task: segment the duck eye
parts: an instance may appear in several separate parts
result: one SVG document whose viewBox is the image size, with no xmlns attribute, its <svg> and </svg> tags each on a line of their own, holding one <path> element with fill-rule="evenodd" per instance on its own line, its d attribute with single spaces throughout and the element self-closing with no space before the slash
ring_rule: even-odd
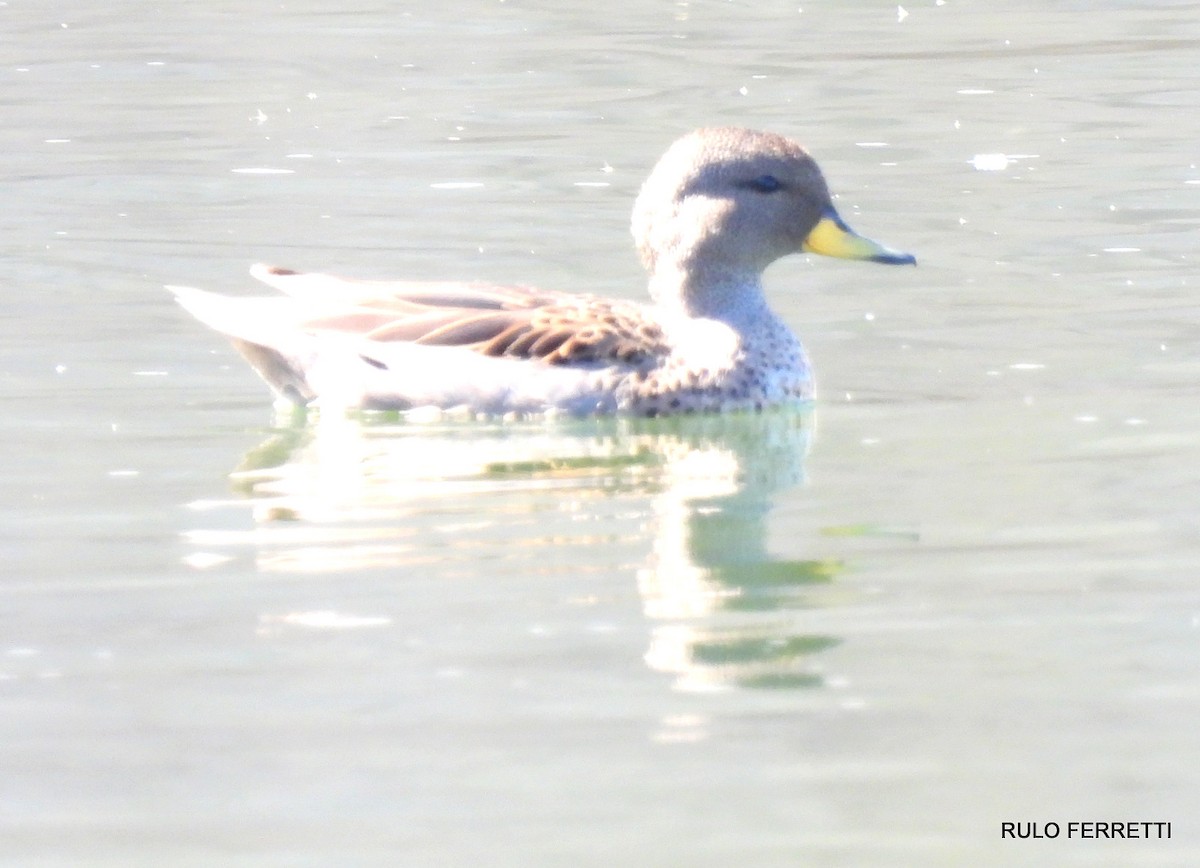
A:
<svg viewBox="0 0 1200 868">
<path fill-rule="evenodd" d="M 776 192 L 783 188 L 783 184 L 773 175 L 769 174 L 765 174 L 746 183 L 747 188 L 763 193 L 771 193 Z"/>
</svg>

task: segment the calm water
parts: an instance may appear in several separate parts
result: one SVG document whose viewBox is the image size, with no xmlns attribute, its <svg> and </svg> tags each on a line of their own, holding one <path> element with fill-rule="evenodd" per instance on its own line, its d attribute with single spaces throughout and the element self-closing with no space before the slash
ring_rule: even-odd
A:
<svg viewBox="0 0 1200 868">
<path fill-rule="evenodd" d="M 13 865 L 771 866 L 901 864 L 1196 865 L 1200 860 L 1200 404 L 1195 252 L 1200 224 L 1200 4 L 1192 2 L 712 2 L 329 4 L 0 2 L 3 306 L 1 319 L 0 862 Z M 778 307 L 806 338 L 823 392 L 812 411 L 747 418 L 502 425 L 274 419 L 264 388 L 225 344 L 175 307 L 161 283 L 240 289 L 254 260 L 370 276 L 503 279 L 641 298 L 643 284 L 627 234 L 628 209 L 643 175 L 671 139 L 695 125 L 727 123 L 769 128 L 808 142 L 859 230 L 919 255 L 918 270 L 793 258 L 768 274 Z M 1067 841 L 1070 820 L 1172 822 L 1171 840 Z M 1059 840 L 1002 840 L 1002 822 L 1062 823 Z"/>
</svg>

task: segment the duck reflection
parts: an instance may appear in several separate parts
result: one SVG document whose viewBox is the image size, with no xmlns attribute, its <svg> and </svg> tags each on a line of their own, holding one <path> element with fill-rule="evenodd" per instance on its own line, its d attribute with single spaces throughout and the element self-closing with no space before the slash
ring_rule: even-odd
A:
<svg viewBox="0 0 1200 868">
<path fill-rule="evenodd" d="M 812 657 L 839 642 L 834 637 L 797 631 L 798 612 L 820 602 L 820 587 L 833 582 L 841 567 L 836 561 L 776 559 L 767 549 L 767 522 L 774 494 L 801 482 L 813 424 L 810 413 L 793 409 L 763 413 L 641 419 L 568 420 L 487 424 L 391 417 L 325 419 L 282 427 L 246 457 L 233 475 L 234 487 L 256 516 L 250 540 L 244 531 L 194 531 L 189 535 L 196 547 L 253 546 L 260 571 L 327 572 L 418 564 L 450 574 L 479 574 L 481 559 L 524 557 L 523 571 L 634 569 L 643 612 L 651 625 L 646 664 L 673 677 L 678 689 L 701 690 L 733 686 L 788 688 L 821 686 Z M 188 557 L 198 565 L 215 562 L 221 556 L 198 551 Z"/>
<path fill-rule="evenodd" d="M 820 687 L 822 679 L 810 666 L 811 656 L 839 643 L 833 636 L 795 633 L 794 618 L 784 614 L 811 605 L 811 587 L 830 583 L 840 569 L 834 561 L 778 559 L 767 551 L 766 537 L 772 494 L 801 482 L 811 433 L 810 416 L 792 411 L 735 417 L 725 416 L 681 420 L 679 428 L 657 441 L 664 457 L 660 488 L 651 501 L 655 522 L 650 558 L 637 575 L 644 609 L 653 626 L 646 661 L 652 668 L 677 675 L 677 688 L 703 689 L 735 684 L 760 687 Z"/>
</svg>

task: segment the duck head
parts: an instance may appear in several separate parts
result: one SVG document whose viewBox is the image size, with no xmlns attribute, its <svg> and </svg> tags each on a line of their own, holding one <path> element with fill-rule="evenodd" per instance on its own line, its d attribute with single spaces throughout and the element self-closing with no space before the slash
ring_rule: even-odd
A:
<svg viewBox="0 0 1200 868">
<path fill-rule="evenodd" d="M 634 209 L 632 228 L 642 263 L 653 276 L 665 271 L 682 272 L 684 282 L 716 279 L 756 283 L 763 269 L 783 255 L 804 252 L 890 264 L 916 264 L 913 255 L 896 251 L 856 234 L 842 220 L 833 205 L 828 185 L 815 161 L 797 142 L 773 133 L 727 127 L 695 130 L 676 141 L 661 158 L 640 190 Z"/>
</svg>

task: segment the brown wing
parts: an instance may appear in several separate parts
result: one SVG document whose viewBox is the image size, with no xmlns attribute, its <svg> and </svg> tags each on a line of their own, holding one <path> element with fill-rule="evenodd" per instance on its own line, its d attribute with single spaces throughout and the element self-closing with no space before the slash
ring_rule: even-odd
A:
<svg viewBox="0 0 1200 868">
<path fill-rule="evenodd" d="M 480 351 L 493 355 L 539 358 L 553 364 L 593 362 L 616 362 L 638 365 L 652 361 L 669 351 L 661 328 L 642 306 L 604 299 L 580 298 L 566 304 L 545 306 L 532 311 L 527 318 L 515 323 L 481 347 Z"/>
<path fill-rule="evenodd" d="M 541 360 L 550 364 L 618 362 L 635 365 L 645 364 L 668 350 L 661 329 L 647 307 L 632 302 L 545 291 L 521 286 L 348 280 L 327 275 L 304 274 L 267 266 L 256 266 L 255 275 L 298 299 L 318 303 L 322 311 L 305 322 L 308 328 L 355 332 L 376 341 L 401 341 L 443 346 L 461 346 L 488 355 Z"/>
<path fill-rule="evenodd" d="M 472 308 L 441 308 L 435 313 L 403 318 L 374 331 L 368 336 L 377 340 L 407 340 L 429 345 L 464 346 L 486 355 L 541 360 L 550 364 L 609 362 L 640 365 L 662 354 L 666 349 L 661 328 L 646 316 L 645 308 L 627 303 L 582 297 L 566 303 L 540 305 L 530 308 L 481 312 Z"/>
</svg>

